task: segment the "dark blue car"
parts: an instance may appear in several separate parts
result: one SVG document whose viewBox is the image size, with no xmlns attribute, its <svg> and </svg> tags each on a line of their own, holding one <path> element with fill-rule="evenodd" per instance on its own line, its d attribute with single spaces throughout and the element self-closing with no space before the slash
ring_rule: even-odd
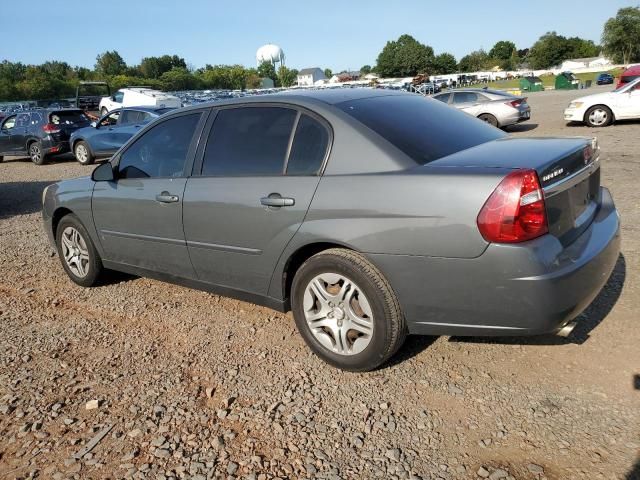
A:
<svg viewBox="0 0 640 480">
<path fill-rule="evenodd" d="M 71 149 L 79 163 L 86 165 L 93 163 L 98 157 L 108 157 L 112 155 L 146 124 L 172 109 L 168 108 L 142 107 L 130 107 L 115 110 L 105 115 L 88 127 L 80 129 L 73 133 L 70 139 Z"/>
<path fill-rule="evenodd" d="M 610 74 L 606 73 L 602 73 L 598 76 L 596 81 L 597 85 L 602 85 L 613 84 L 614 82 L 614 77 Z"/>
</svg>

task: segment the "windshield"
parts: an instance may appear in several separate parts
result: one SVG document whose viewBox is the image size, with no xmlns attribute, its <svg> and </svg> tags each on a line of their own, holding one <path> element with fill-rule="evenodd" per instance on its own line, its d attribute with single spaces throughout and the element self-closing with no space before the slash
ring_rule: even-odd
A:
<svg viewBox="0 0 640 480">
<path fill-rule="evenodd" d="M 422 165 L 462 150 L 506 136 L 504 132 L 473 117 L 448 106 L 441 102 L 413 94 L 392 96 L 379 96 L 344 102 L 337 105 L 342 110 L 362 123 L 388 141 L 414 160 L 418 164 Z"/>
<path fill-rule="evenodd" d="M 625 83 L 613 91 L 613 92 L 617 93 L 626 91 L 630 91 L 636 88 L 637 85 L 640 84 L 640 77 L 639 77 L 634 80 L 628 83 Z"/>
</svg>

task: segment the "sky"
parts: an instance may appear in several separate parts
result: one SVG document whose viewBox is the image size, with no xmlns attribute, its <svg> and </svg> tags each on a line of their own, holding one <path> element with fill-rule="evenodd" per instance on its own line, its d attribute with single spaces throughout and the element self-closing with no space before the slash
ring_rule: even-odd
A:
<svg viewBox="0 0 640 480">
<path fill-rule="evenodd" d="M 563 36 L 578 36 L 599 42 L 604 22 L 623 7 L 640 5 L 640 0 L 436 0 L 280 0 L 244 1 L 184 0 L 58 0 L 0 0 L 0 59 L 35 64 L 50 60 L 61 60 L 73 65 L 93 67 L 97 54 L 107 50 L 117 50 L 129 65 L 136 65 L 145 56 L 176 54 L 184 58 L 188 64 L 196 68 L 209 64 L 239 64 L 255 67 L 255 52 L 262 44 L 275 43 L 285 51 L 287 66 L 298 69 L 316 66 L 340 71 L 346 69 L 355 70 L 366 64 L 374 65 L 378 54 L 387 42 L 405 33 L 434 48 L 435 53 L 450 52 L 458 59 L 471 51 L 481 48 L 488 50 L 499 40 L 513 40 L 519 49 L 530 47 L 543 33 L 554 30 Z"/>
</svg>

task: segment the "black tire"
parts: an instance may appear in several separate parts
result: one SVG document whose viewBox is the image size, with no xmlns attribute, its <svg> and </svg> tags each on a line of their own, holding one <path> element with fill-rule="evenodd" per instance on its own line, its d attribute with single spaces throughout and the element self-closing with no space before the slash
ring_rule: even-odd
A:
<svg viewBox="0 0 640 480">
<path fill-rule="evenodd" d="M 605 127 L 611 124 L 614 119 L 612 111 L 607 107 L 603 105 L 597 105 L 590 108 L 585 114 L 584 121 L 587 126 L 594 128 L 598 128 Z M 598 111 L 603 117 L 596 116 Z"/>
<path fill-rule="evenodd" d="M 73 152 L 76 159 L 80 164 L 85 165 L 90 165 L 94 163 L 95 157 L 92 152 L 88 144 L 84 141 L 80 140 L 74 146 L 74 150 Z"/>
<path fill-rule="evenodd" d="M 495 127 L 498 127 L 499 125 L 498 121 L 496 117 L 490 114 L 482 114 L 478 116 L 479 119 L 486 122 Z"/>
<path fill-rule="evenodd" d="M 404 318 L 396 296 L 388 282 L 379 270 L 360 254 L 346 249 L 329 249 L 312 256 L 298 269 L 293 280 L 291 298 L 293 315 L 298 329 L 307 344 L 316 355 L 326 362 L 340 369 L 351 371 L 366 371 L 373 370 L 387 361 L 400 347 L 404 342 L 407 331 Z M 322 345 L 311 331 L 305 315 L 303 303 L 306 288 L 317 275 L 329 272 L 339 274 L 356 283 L 368 300 L 373 316 L 373 332 L 368 344 L 361 352 L 348 355 L 339 354 Z"/>
<path fill-rule="evenodd" d="M 96 285 L 103 271 L 103 267 L 101 259 L 87 231 L 78 218 L 73 214 L 68 214 L 60 220 L 57 226 L 56 233 L 56 245 L 59 258 L 64 269 L 73 282 L 84 287 L 90 287 Z M 89 259 L 83 264 L 86 269 L 86 273 L 83 277 L 74 272 L 65 259 L 65 254 L 63 248 L 63 235 L 66 234 L 68 227 L 76 230 L 85 244 Z"/>
<path fill-rule="evenodd" d="M 41 165 L 45 164 L 47 160 L 47 156 L 43 153 L 41 144 L 37 141 L 29 143 L 28 149 L 28 153 L 30 158 L 33 163 L 37 165 Z"/>
</svg>

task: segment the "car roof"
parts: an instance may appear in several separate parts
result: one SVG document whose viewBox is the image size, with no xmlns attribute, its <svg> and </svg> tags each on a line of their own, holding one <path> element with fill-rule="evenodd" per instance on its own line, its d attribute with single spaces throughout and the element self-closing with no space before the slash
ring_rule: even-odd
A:
<svg viewBox="0 0 640 480">
<path fill-rule="evenodd" d="M 640 65 L 635 65 L 628 68 L 624 71 L 622 72 L 622 76 L 625 76 L 629 74 L 636 74 L 636 73 L 640 74 Z"/>
</svg>

